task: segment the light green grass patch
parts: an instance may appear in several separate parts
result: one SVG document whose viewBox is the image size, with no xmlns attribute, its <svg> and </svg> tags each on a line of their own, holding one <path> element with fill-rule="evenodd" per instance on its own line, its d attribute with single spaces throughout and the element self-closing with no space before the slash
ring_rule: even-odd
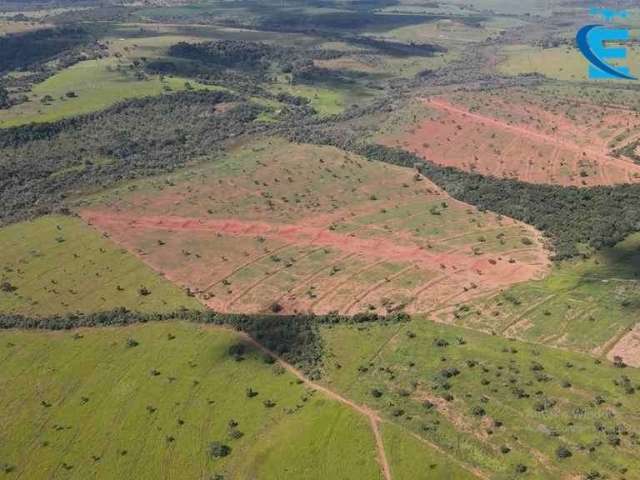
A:
<svg viewBox="0 0 640 480">
<path fill-rule="evenodd" d="M 385 423 L 381 427 L 388 461 L 389 461 L 393 478 L 400 480 L 470 480 L 478 478 L 461 467 L 458 463 L 419 439 L 412 436 L 397 425 Z"/>
<path fill-rule="evenodd" d="M 372 438 L 365 421 L 339 404 L 306 392 L 305 387 L 264 361 L 262 354 L 248 348 L 240 362 L 228 353 L 230 347 L 242 341 L 237 332 L 179 322 L 161 322 L 121 328 L 84 329 L 73 332 L 0 331 L 0 387 L 0 421 L 3 425 L 0 446 L 0 464 L 14 468 L 6 477 L 18 476 L 32 480 L 51 478 L 205 478 L 246 479 L 245 471 L 255 471 L 256 478 L 292 480 L 303 478 L 379 478 Z M 219 442 L 231 448 L 228 456 L 217 458 L 210 455 L 210 443 Z M 128 346 L 128 338 L 138 342 L 137 346 Z M 264 401 L 271 400 L 275 406 L 266 407 Z M 249 388 L 257 395 L 248 397 Z"/>
<path fill-rule="evenodd" d="M 189 81 L 193 88 L 215 90 L 221 87 L 205 85 L 186 79 L 171 77 L 148 76 L 143 80 L 136 79 L 133 72 L 129 70 L 128 66 L 123 64 L 122 70 L 117 70 L 118 63 L 114 58 L 84 61 L 63 70 L 33 87 L 30 97 L 30 101 L 0 112 L 0 127 L 7 127 L 36 122 L 49 122 L 101 110 L 123 100 L 163 94 L 168 91 L 185 90 L 185 82 Z M 53 97 L 52 101 L 44 103 L 41 101 L 48 96 Z M 68 92 L 74 92 L 75 97 L 67 97 Z"/>
<path fill-rule="evenodd" d="M 181 307 L 201 309 L 200 304 L 176 286 L 162 278 L 134 256 L 118 247 L 79 220 L 72 217 L 51 216 L 40 218 L 34 221 L 20 223 L 0 229 L 0 282 L 8 286 L 0 291 L 0 313 L 15 313 L 33 316 L 59 314 L 70 312 L 93 312 L 125 307 L 131 310 L 147 312 L 173 311 Z M 144 295 L 139 291 L 144 287 L 150 294 Z"/>
<path fill-rule="evenodd" d="M 588 81 L 588 62 L 575 47 L 565 46 L 550 48 L 535 47 L 528 45 L 512 45 L 504 48 L 502 52 L 506 59 L 498 65 L 498 70 L 502 73 L 509 75 L 514 75 L 534 73 L 539 73 L 553 79 L 572 81 Z M 627 57 L 625 65 L 629 66 L 632 76 L 640 71 L 640 46 L 628 46 Z"/>
<path fill-rule="evenodd" d="M 347 480 L 359 478 L 375 480 L 382 478 L 375 456 L 375 446 L 371 429 L 365 417 L 336 403 L 316 398 L 297 415 L 285 418 L 279 425 L 271 430 L 268 441 L 256 442 L 238 462 L 237 478 L 291 479 L 320 480 L 328 479 Z"/>
<path fill-rule="evenodd" d="M 306 98 L 310 101 L 310 105 L 315 109 L 320 116 L 327 116 L 339 114 L 347 107 L 347 96 L 340 91 L 333 89 L 304 85 L 290 85 L 280 84 L 273 87 L 272 92 L 277 93 L 284 92 L 289 94 Z"/>
</svg>

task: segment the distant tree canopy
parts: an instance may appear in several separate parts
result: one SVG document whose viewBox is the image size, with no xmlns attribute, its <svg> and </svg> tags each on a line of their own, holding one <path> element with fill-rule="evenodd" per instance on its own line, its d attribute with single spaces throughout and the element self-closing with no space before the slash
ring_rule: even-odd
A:
<svg viewBox="0 0 640 480">
<path fill-rule="evenodd" d="M 64 26 L 66 27 L 43 29 L 30 32 L 13 34 L 0 37 L 0 72 L 5 72 L 13 70 L 20 70 L 50 59 L 67 51 L 91 41 L 92 37 L 87 31 L 79 27 Z"/>
<path fill-rule="evenodd" d="M 221 40 L 197 43 L 180 42 L 169 48 L 169 58 L 150 62 L 146 66 L 147 70 L 153 73 L 178 74 L 202 78 L 235 87 L 237 78 L 254 82 L 268 80 L 271 72 L 289 73 L 294 81 L 302 78 L 315 68 L 312 60 L 335 58 L 344 55 L 344 52 L 311 48 L 298 48 L 241 40 Z"/>
<path fill-rule="evenodd" d="M 225 40 L 199 43 L 193 43 L 181 42 L 170 47 L 169 52 L 170 56 L 189 59 L 230 68 L 253 69 L 265 69 L 269 67 L 269 61 L 278 58 L 277 52 L 287 53 L 290 49 L 278 48 L 262 43 L 246 41 Z"/>
<path fill-rule="evenodd" d="M 0 109 L 8 108 L 12 105 L 11 104 L 10 98 L 7 89 L 2 86 L 0 86 Z"/>
</svg>

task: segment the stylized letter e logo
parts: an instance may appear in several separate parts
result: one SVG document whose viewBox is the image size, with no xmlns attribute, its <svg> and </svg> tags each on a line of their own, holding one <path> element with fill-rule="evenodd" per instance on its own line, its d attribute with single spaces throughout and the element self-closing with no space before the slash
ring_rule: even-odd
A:
<svg viewBox="0 0 640 480">
<path fill-rule="evenodd" d="M 626 49 L 623 47 L 606 47 L 604 42 L 613 41 L 624 41 L 629 39 L 629 32 L 625 29 L 610 29 L 600 25 L 587 25 L 578 32 L 576 40 L 580 50 L 590 63 L 589 68 L 589 79 L 619 79 L 636 80 L 636 78 L 630 75 L 628 67 L 615 67 L 606 62 L 606 59 L 626 59 Z"/>
</svg>

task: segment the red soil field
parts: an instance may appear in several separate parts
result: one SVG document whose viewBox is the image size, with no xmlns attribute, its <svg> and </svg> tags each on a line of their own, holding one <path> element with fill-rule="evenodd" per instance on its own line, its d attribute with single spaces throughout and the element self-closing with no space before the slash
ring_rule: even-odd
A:
<svg viewBox="0 0 640 480">
<path fill-rule="evenodd" d="M 150 217 L 94 211 L 85 211 L 81 214 L 86 221 L 106 232 L 117 242 L 139 254 L 139 246 L 146 233 L 162 230 L 173 235 L 187 234 L 193 244 L 197 244 L 199 238 L 210 236 L 254 239 L 258 237 L 273 241 L 280 245 L 278 252 L 285 248 L 326 247 L 339 252 L 339 256 L 360 259 L 367 269 L 384 262 L 403 265 L 395 275 L 401 275 L 413 270 L 426 272 L 440 270 L 431 280 L 423 282 L 414 292 L 415 298 L 409 310 L 423 311 L 432 307 L 438 302 L 461 301 L 540 276 L 545 270 L 546 254 L 538 247 L 509 251 L 499 255 L 487 254 L 476 255 L 457 249 L 439 253 L 431 252 L 416 245 L 404 245 L 382 238 L 370 239 L 335 233 L 325 228 L 223 219 L 215 220 L 158 216 Z M 148 253 L 140 256 L 151 266 L 166 273 L 167 277 L 191 288 L 201 295 L 237 272 L 243 265 L 232 264 L 218 272 L 210 265 L 204 265 L 213 275 L 199 276 L 191 267 L 185 272 L 168 270 L 167 265 L 176 262 Z M 340 305 L 328 304 L 326 308 L 318 308 L 319 313 L 337 310 L 347 313 L 356 313 L 359 301 L 365 300 L 393 280 L 392 276 L 386 276 L 372 282 L 354 296 L 349 296 L 349 302 Z M 221 302 L 217 299 L 206 298 L 205 303 L 221 311 L 245 311 L 246 305 L 234 296 L 229 301 Z M 294 296 L 282 292 L 281 301 L 292 310 L 307 310 L 312 302 L 298 302 Z M 276 248 L 256 257 L 251 257 L 249 264 L 274 254 Z M 266 305 L 258 303 L 250 306 L 249 311 L 259 310 Z M 180 256 L 176 248 L 171 253 Z M 521 257 L 523 261 L 512 260 Z"/>
<path fill-rule="evenodd" d="M 428 180 L 407 169 L 366 161 L 332 148 L 283 144 L 279 150 L 241 152 L 230 165 L 245 162 L 236 175 L 226 175 L 213 169 L 165 182 L 161 180 L 130 192 L 119 193 L 80 210 L 81 217 L 169 279 L 188 289 L 212 309 L 228 312 L 258 312 L 276 308 L 284 312 L 338 312 L 351 314 L 363 311 L 389 312 L 403 308 L 409 312 L 425 312 L 507 288 L 512 284 L 542 277 L 547 271 L 548 256 L 539 233 L 527 225 L 475 209 L 449 197 Z M 291 180 L 276 182 L 286 174 Z"/>
<path fill-rule="evenodd" d="M 456 98 L 462 103 L 456 103 L 447 97 L 436 97 L 423 100 L 424 104 L 432 114 L 430 118 L 409 129 L 398 137 L 384 137 L 381 142 L 388 145 L 399 146 L 435 163 L 502 178 L 512 178 L 533 183 L 587 186 L 640 182 L 640 166 L 617 150 L 640 139 L 640 121 L 634 113 L 625 110 L 585 105 L 574 105 L 564 113 L 557 105 L 546 109 L 540 105 L 497 98 L 474 100 L 462 95 Z"/>
</svg>

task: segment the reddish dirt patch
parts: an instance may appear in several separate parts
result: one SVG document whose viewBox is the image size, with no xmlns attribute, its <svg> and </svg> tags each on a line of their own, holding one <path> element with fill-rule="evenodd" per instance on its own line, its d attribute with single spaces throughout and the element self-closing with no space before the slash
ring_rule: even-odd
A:
<svg viewBox="0 0 640 480">
<path fill-rule="evenodd" d="M 548 260 L 539 232 L 519 222 L 478 210 L 453 199 L 411 170 L 366 160 L 333 148 L 291 144 L 274 139 L 232 153 L 228 161 L 165 178 L 139 182 L 133 190 L 120 189 L 98 199 L 80 215 L 174 282 L 188 288 L 202 301 L 218 311 L 259 312 L 277 306 L 286 312 L 342 312 L 377 311 L 381 313 L 405 309 L 411 312 L 424 312 L 486 294 L 545 274 Z"/>
<path fill-rule="evenodd" d="M 448 98 L 435 97 L 424 101 L 424 105 L 433 113 L 432 117 L 398 138 L 383 138 L 383 143 L 402 147 L 436 163 L 501 178 L 513 178 L 533 183 L 585 186 L 640 182 L 640 166 L 624 156 L 612 156 L 611 141 L 628 142 L 639 125 L 629 112 L 612 112 L 601 115 L 599 123 L 581 125 L 580 120 L 572 120 L 556 112 L 547 111 L 537 106 L 492 102 L 490 107 L 476 107 L 472 113 L 467 106 L 452 103 Z"/>
<path fill-rule="evenodd" d="M 607 354 L 607 358 L 612 361 L 613 361 L 615 357 L 620 357 L 628 365 L 634 367 L 640 367 L 640 324 L 636 324 L 634 328 L 620 339 Z"/>
<path fill-rule="evenodd" d="M 323 247 L 340 253 L 341 258 L 355 257 L 367 268 L 360 268 L 359 274 L 382 263 L 401 265 L 396 274 L 354 282 L 354 273 L 325 276 L 333 263 L 323 265 L 318 273 L 323 275 L 324 286 L 331 286 L 323 298 L 302 299 L 287 290 L 281 292 L 280 300 L 292 310 L 311 310 L 321 312 L 339 310 L 345 313 L 354 313 L 367 304 L 381 301 L 375 292 L 411 270 L 421 272 L 423 280 L 410 292 L 413 300 L 408 306 L 408 310 L 421 311 L 429 310 L 437 303 L 476 297 L 492 290 L 541 276 L 545 272 L 546 254 L 538 245 L 524 251 L 538 260 L 534 262 L 507 260 L 518 255 L 472 254 L 453 249 L 443 252 L 432 252 L 415 244 L 399 243 L 383 238 L 360 238 L 351 234 L 340 234 L 327 229 L 300 224 L 273 224 L 232 219 L 202 219 L 168 216 L 139 216 L 94 210 L 82 212 L 82 217 L 91 224 L 108 233 L 114 240 L 137 253 L 154 268 L 163 272 L 168 277 L 194 290 L 208 305 L 221 310 L 240 311 L 265 309 L 266 302 L 244 302 L 243 297 L 256 287 L 267 288 L 270 277 L 285 273 L 286 266 L 267 268 L 262 274 L 225 300 L 208 297 L 208 292 L 242 270 L 283 252 L 287 248 L 310 248 L 307 253 L 295 252 L 297 261 Z M 244 262 L 239 255 L 221 270 L 210 266 L 206 258 L 201 259 L 199 267 L 183 270 L 177 249 L 152 248 L 148 232 L 162 231 L 181 238 L 180 244 L 204 242 L 207 237 L 227 237 L 251 240 L 259 237 L 280 246 L 261 254 L 250 254 Z M 337 305 L 330 300 L 337 298 L 335 289 L 351 282 L 358 287 Z M 140 245 L 148 245 L 142 251 Z"/>
</svg>

